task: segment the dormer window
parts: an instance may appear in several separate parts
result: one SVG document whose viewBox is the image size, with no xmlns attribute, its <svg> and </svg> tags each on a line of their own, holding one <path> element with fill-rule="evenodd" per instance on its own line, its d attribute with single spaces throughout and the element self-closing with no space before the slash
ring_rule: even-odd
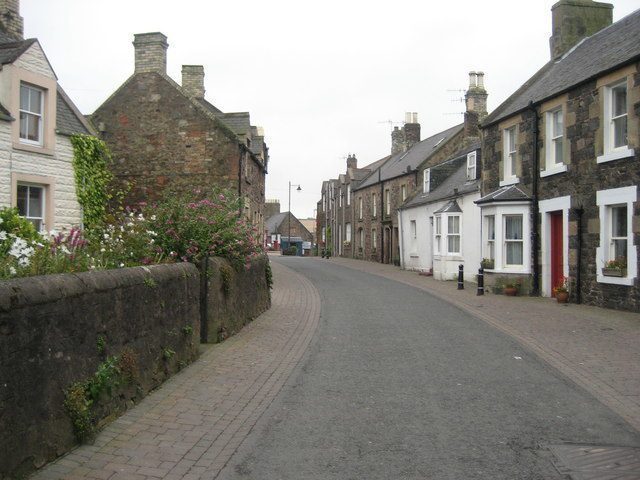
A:
<svg viewBox="0 0 640 480">
<path fill-rule="evenodd" d="M 430 191 L 430 168 L 428 168 L 423 171 L 423 192 L 425 193 L 429 193 Z"/>
<path fill-rule="evenodd" d="M 43 145 L 43 126 L 44 96 L 44 91 L 40 89 L 27 84 L 21 83 L 20 88 L 20 127 L 19 136 L 21 142 L 38 145 Z"/>
</svg>

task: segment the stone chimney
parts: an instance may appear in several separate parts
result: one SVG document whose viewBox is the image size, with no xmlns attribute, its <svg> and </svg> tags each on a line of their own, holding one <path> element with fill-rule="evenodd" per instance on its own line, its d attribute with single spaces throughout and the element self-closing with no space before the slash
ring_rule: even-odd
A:
<svg viewBox="0 0 640 480">
<path fill-rule="evenodd" d="M 168 45 L 166 36 L 159 32 L 153 32 L 151 33 L 135 34 L 133 43 L 135 52 L 135 73 L 152 72 L 157 72 L 166 75 L 167 57 L 167 51 Z"/>
<path fill-rule="evenodd" d="M 552 6 L 552 35 L 550 39 L 550 49 L 551 59 L 555 60 L 560 58 L 583 39 L 596 33 L 612 23 L 613 4 L 597 2 L 590 0 L 562 0 Z"/>
<path fill-rule="evenodd" d="M 464 117 L 464 133 L 465 141 L 469 138 L 469 143 L 480 138 L 479 123 L 487 116 L 487 100 L 488 94 L 484 85 L 484 72 L 477 72 L 473 71 L 469 73 L 469 86 L 465 95 L 465 103 L 466 107 Z"/>
<path fill-rule="evenodd" d="M 182 65 L 182 88 L 189 96 L 201 99 L 204 98 L 205 93 L 204 82 L 204 67 L 201 65 Z"/>
<path fill-rule="evenodd" d="M 349 156 L 347 158 L 347 169 L 357 169 L 357 159 L 355 154 L 351 155 L 350 153 Z"/>
<path fill-rule="evenodd" d="M 19 10 L 19 0 L 0 0 L 0 19 L 4 31 L 9 35 L 13 37 L 17 40 L 23 40 L 23 19 L 20 15 Z"/>
<path fill-rule="evenodd" d="M 402 153 L 404 150 L 404 131 L 399 129 L 399 127 L 395 126 L 391 134 L 392 143 L 391 154 L 394 155 L 398 153 Z"/>
<path fill-rule="evenodd" d="M 418 122 L 418 116 L 417 112 L 405 112 L 405 124 L 403 128 L 404 130 L 405 150 L 407 150 L 420 141 L 420 125 Z"/>
</svg>

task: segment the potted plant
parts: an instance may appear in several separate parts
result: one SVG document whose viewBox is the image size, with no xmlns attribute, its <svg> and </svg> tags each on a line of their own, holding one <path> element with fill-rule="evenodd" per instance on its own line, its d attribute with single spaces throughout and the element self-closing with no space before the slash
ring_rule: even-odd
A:
<svg viewBox="0 0 640 480">
<path fill-rule="evenodd" d="M 510 296 L 516 296 L 518 292 L 519 287 L 519 283 L 516 281 L 507 281 L 504 285 L 503 292 L 505 295 Z"/>
<path fill-rule="evenodd" d="M 625 277 L 627 273 L 627 262 L 625 257 L 617 257 L 616 259 L 607 261 L 602 269 L 602 273 L 604 276 L 619 277 Z"/>
<path fill-rule="evenodd" d="M 491 258 L 483 258 L 481 262 L 481 267 L 486 270 L 486 269 L 490 270 L 494 269 L 495 265 L 495 260 Z"/>
<path fill-rule="evenodd" d="M 569 280 L 567 277 L 563 277 L 560 284 L 553 289 L 553 292 L 558 303 L 567 303 L 569 295 Z"/>
<path fill-rule="evenodd" d="M 351 241 L 347 240 L 346 239 L 343 243 L 343 245 L 345 248 L 349 248 L 351 245 Z"/>
</svg>

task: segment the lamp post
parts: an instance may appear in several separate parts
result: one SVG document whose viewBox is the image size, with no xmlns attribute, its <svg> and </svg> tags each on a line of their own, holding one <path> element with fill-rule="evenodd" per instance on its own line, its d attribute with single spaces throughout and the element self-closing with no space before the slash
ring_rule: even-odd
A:
<svg viewBox="0 0 640 480">
<path fill-rule="evenodd" d="M 288 183 L 289 187 L 288 188 L 288 201 L 289 205 L 288 210 L 288 248 L 290 248 L 291 244 L 291 188 L 292 186 L 297 187 L 296 191 L 301 191 L 301 185 L 297 184 L 292 184 L 290 180 Z"/>
</svg>

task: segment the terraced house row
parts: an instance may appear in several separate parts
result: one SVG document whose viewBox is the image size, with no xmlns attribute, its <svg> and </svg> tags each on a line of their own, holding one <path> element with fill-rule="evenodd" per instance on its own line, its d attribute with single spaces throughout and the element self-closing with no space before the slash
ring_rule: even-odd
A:
<svg viewBox="0 0 640 480">
<path fill-rule="evenodd" d="M 82 224 L 82 210 L 77 200 L 70 136 L 76 134 L 94 135 L 103 139 L 111 149 L 114 160 L 110 167 L 118 180 L 127 185 L 128 204 L 156 201 L 170 191 L 217 187 L 232 189 L 245 199 L 245 215 L 263 232 L 265 179 L 269 157 L 262 128 L 251 125 L 249 112 L 224 112 L 205 99 L 204 68 L 200 65 L 183 65 L 181 85 L 166 75 L 168 39 L 159 31 L 134 35 L 134 73 L 90 116 L 84 117 L 58 83 L 54 70 L 37 39 L 24 39 L 19 0 L 0 0 L 0 171 L 0 207 L 15 207 L 41 231 L 65 229 Z"/>
<path fill-rule="evenodd" d="M 638 249 L 640 238 L 640 205 L 637 200 L 640 172 L 640 10 L 612 24 L 612 5 L 588 0 L 562 0 L 553 6 L 550 60 L 494 111 L 487 115 L 483 73 L 471 72 L 466 99 L 467 106 L 464 123 L 421 140 L 416 114 L 408 114 L 404 127 L 392 131 L 392 154 L 360 170 L 352 159 L 345 175 L 323 182 L 317 221 L 320 246 L 345 256 L 400 265 L 448 280 L 456 277 L 459 265 L 464 265 L 465 279 L 473 282 L 482 262 L 488 287 L 499 291 L 505 284 L 517 283 L 523 293 L 553 297 L 555 287 L 567 282 L 572 301 L 620 309 L 639 310 Z"/>
</svg>

